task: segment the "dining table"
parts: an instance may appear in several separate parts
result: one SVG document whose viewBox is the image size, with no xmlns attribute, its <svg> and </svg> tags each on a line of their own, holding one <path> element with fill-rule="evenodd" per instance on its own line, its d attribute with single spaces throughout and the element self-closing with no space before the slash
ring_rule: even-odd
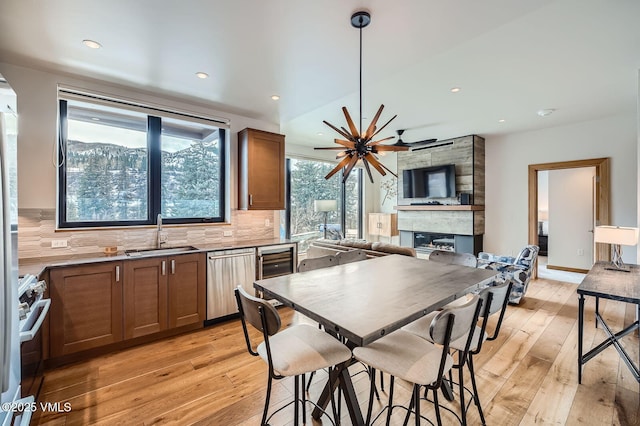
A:
<svg viewBox="0 0 640 426">
<path fill-rule="evenodd" d="M 280 276 L 256 281 L 253 286 L 267 299 L 274 299 L 317 322 L 328 332 L 344 339 L 350 347 L 364 346 L 442 307 L 452 301 L 491 283 L 496 275 L 496 271 L 446 264 L 413 257 L 394 254 L 310 271 Z M 341 386 L 352 424 L 361 426 L 364 422 L 346 363 L 333 370 L 336 380 L 330 380 L 318 400 L 318 406 L 325 409 L 336 386 Z M 321 409 L 315 408 L 312 415 L 317 419 L 322 415 Z"/>
</svg>

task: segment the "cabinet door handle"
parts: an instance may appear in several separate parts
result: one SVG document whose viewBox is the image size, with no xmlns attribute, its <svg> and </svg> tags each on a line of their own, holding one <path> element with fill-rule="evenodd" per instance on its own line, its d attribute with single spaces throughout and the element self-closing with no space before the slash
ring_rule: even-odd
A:
<svg viewBox="0 0 640 426">
<path fill-rule="evenodd" d="M 116 266 L 115 269 L 115 281 L 118 282 L 120 281 L 120 266 Z"/>
<path fill-rule="evenodd" d="M 250 206 L 253 205 L 253 195 L 251 194 L 249 194 L 249 204 Z"/>
<path fill-rule="evenodd" d="M 161 275 L 166 275 L 166 262 L 164 259 L 161 263 Z"/>
<path fill-rule="evenodd" d="M 176 264 L 174 259 L 173 258 L 170 262 L 171 268 L 171 274 L 175 274 L 175 266 Z"/>
</svg>

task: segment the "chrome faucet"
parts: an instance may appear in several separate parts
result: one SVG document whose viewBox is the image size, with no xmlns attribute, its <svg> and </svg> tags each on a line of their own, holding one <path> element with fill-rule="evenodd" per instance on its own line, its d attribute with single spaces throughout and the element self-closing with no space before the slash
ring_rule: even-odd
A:
<svg viewBox="0 0 640 426">
<path fill-rule="evenodd" d="M 156 244 L 156 248 L 162 248 L 162 245 L 166 243 L 166 234 L 165 236 L 162 230 L 162 215 L 158 213 L 157 218 L 157 227 Z"/>
</svg>

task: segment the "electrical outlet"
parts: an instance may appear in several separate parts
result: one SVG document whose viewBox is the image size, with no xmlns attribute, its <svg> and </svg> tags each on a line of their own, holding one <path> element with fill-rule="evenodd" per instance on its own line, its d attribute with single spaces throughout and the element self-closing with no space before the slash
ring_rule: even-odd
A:
<svg viewBox="0 0 640 426">
<path fill-rule="evenodd" d="M 233 235 L 233 231 L 231 230 L 224 230 L 223 232 L 223 236 L 226 237 L 231 237 Z"/>
<path fill-rule="evenodd" d="M 577 255 L 580 256 L 584 256 L 584 249 L 578 249 L 577 251 Z"/>
<path fill-rule="evenodd" d="M 271 224 L 271 223 L 270 219 L 266 218 L 268 219 L 265 219 L 265 227 L 269 227 Z"/>
<path fill-rule="evenodd" d="M 68 246 L 68 244 L 67 240 L 52 240 L 51 243 L 51 247 L 54 248 L 64 248 Z"/>
</svg>

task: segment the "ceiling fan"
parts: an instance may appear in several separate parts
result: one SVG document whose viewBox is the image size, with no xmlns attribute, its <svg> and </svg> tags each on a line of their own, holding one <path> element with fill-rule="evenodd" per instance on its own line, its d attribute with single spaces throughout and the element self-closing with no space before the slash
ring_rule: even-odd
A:
<svg viewBox="0 0 640 426">
<path fill-rule="evenodd" d="M 410 148 L 414 148 L 426 145 L 437 142 L 437 139 L 427 139 L 419 141 L 411 142 L 407 143 L 402 140 L 402 135 L 406 129 L 399 129 L 395 131 L 398 135 L 398 139 L 393 146 L 405 147 Z"/>
<path fill-rule="evenodd" d="M 326 175 L 324 179 L 328 179 L 344 167 L 342 181 L 345 183 L 351 171 L 358 161 L 362 162 L 372 183 L 373 181 L 370 165 L 374 167 L 381 175 L 385 176 L 387 171 L 397 177 L 397 175 L 378 160 L 376 154 L 386 151 L 407 151 L 409 146 L 386 145 L 380 143 L 394 138 L 395 136 L 388 137 L 374 141 L 373 138 L 391 122 L 397 116 L 394 116 L 379 128 L 375 127 L 385 105 L 381 105 L 367 129 L 363 133 L 362 120 L 362 29 L 370 23 L 371 18 L 369 13 L 365 11 L 358 11 L 351 16 L 351 25 L 360 30 L 360 126 L 356 127 L 346 107 L 341 107 L 347 123 L 348 130 L 344 127 L 339 128 L 326 121 L 322 121 L 345 139 L 333 139 L 339 147 L 316 148 L 314 149 L 341 150 L 335 158 L 343 158 L 334 169 Z"/>
</svg>

